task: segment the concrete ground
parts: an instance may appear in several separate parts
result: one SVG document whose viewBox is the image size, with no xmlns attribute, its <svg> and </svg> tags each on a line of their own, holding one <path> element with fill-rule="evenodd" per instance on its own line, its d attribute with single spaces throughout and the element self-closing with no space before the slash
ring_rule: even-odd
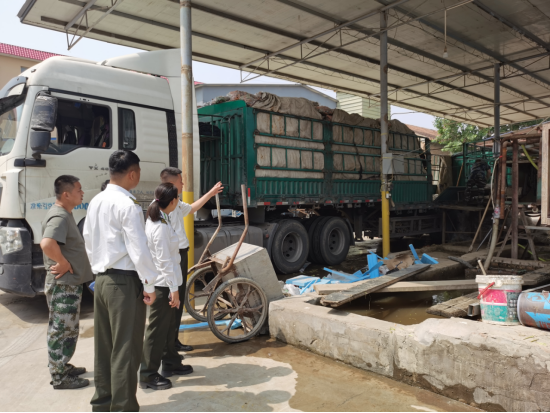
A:
<svg viewBox="0 0 550 413">
<path fill-rule="evenodd" d="M 184 342 L 195 346 L 196 350 L 186 355 L 186 362 L 194 367 L 194 374 L 173 379 L 174 388 L 165 391 L 137 390 L 141 411 L 291 411 L 295 410 L 314 411 L 475 411 L 472 407 L 438 395 L 301 350 L 266 337 L 261 337 L 241 344 L 229 345 L 218 340 L 207 330 L 187 332 L 179 336 Z M 44 297 L 29 299 L 0 292 L 0 380 L 2 411 L 91 411 L 89 403 L 94 391 L 93 382 L 93 307 L 91 297 L 85 297 L 82 307 L 81 333 L 73 363 L 78 366 L 84 366 L 90 371 L 83 376 L 92 382 L 90 387 L 77 390 L 54 390 L 49 384 L 50 379 L 47 367 L 46 336 L 48 313 Z"/>
</svg>

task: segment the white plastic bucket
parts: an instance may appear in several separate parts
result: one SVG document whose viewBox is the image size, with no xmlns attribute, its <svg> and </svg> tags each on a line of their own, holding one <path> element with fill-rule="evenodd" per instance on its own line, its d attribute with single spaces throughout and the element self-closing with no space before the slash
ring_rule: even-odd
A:
<svg viewBox="0 0 550 413">
<path fill-rule="evenodd" d="M 484 293 L 480 299 L 481 314 L 483 322 L 492 324 L 509 325 L 519 325 L 517 306 L 518 297 L 522 290 L 523 280 L 523 276 L 509 275 L 477 275 L 476 280 L 480 293 L 493 282 L 496 283 Z"/>
</svg>

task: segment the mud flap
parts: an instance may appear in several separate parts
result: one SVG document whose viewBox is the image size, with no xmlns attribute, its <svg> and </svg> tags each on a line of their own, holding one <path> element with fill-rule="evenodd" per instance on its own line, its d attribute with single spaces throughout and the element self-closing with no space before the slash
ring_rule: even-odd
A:
<svg viewBox="0 0 550 413">
<path fill-rule="evenodd" d="M 20 265 L 14 264 L 2 264 L 0 267 L 0 289 L 6 292 L 28 297 L 34 297 L 36 293 L 32 286 L 32 264 L 24 264 Z"/>
</svg>

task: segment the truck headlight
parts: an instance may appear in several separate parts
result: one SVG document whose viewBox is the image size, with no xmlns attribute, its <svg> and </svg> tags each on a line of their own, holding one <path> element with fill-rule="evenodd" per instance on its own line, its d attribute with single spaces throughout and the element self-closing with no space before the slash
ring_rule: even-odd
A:
<svg viewBox="0 0 550 413">
<path fill-rule="evenodd" d="M 19 228 L 0 227 L 0 247 L 3 254 L 7 254 L 12 253 L 23 250 L 23 244 L 21 234 Z"/>
</svg>

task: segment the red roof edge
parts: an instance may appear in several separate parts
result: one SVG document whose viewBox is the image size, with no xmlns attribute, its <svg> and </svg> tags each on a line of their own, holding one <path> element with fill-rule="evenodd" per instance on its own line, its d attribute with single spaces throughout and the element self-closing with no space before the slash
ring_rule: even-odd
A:
<svg viewBox="0 0 550 413">
<path fill-rule="evenodd" d="M 59 56 L 63 56 L 58 54 L 41 51 L 3 43 L 0 43 L 0 54 L 10 55 L 12 56 L 34 60 L 41 61 L 45 60 L 50 57 Z"/>
</svg>

